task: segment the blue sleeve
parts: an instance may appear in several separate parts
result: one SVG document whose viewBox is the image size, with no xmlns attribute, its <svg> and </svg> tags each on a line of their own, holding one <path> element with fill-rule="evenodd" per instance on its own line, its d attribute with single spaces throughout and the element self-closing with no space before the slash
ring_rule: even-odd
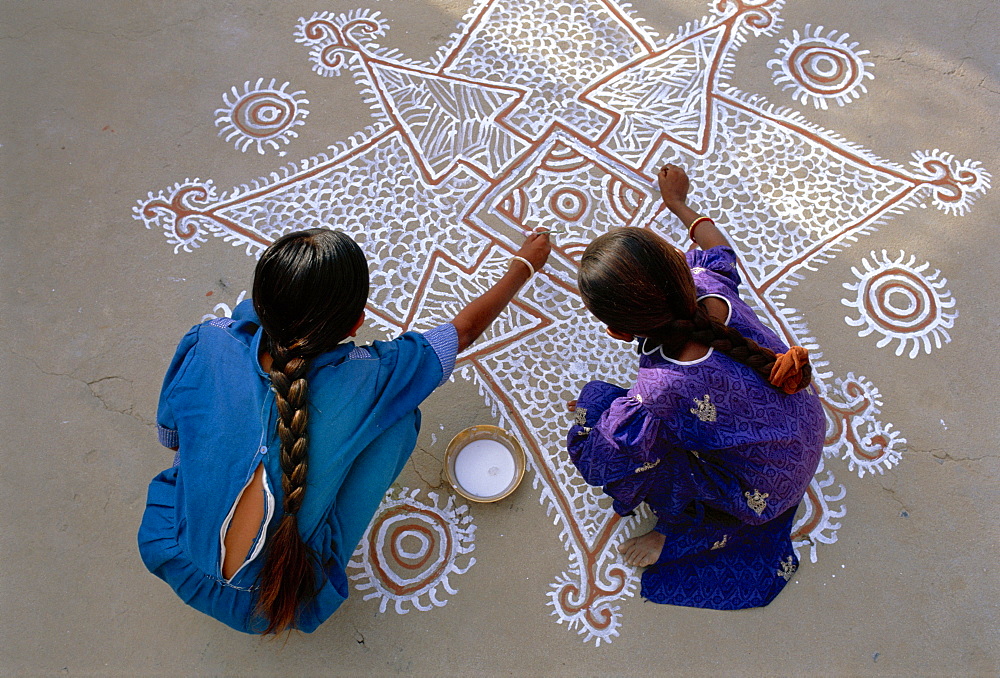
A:
<svg viewBox="0 0 1000 678">
<path fill-rule="evenodd" d="M 727 246 L 718 246 L 705 250 L 695 249 L 687 252 L 686 257 L 692 272 L 697 273 L 696 269 L 705 269 L 715 274 L 735 290 L 742 282 L 738 271 L 736 255 L 732 248 Z"/>
<path fill-rule="evenodd" d="M 157 411 L 157 430 L 159 442 L 165 447 L 173 449 L 179 447 L 179 442 L 175 414 L 171 408 L 170 397 L 174 387 L 183 375 L 184 371 L 194 354 L 197 341 L 199 326 L 195 326 L 184 335 L 177 348 L 164 378 L 159 399 Z"/>
<path fill-rule="evenodd" d="M 452 323 L 445 323 L 426 332 L 424 336 L 437 356 L 442 370 L 442 377 L 438 385 L 443 385 L 449 378 L 454 368 L 458 350 L 458 339 L 457 330 Z"/>
</svg>

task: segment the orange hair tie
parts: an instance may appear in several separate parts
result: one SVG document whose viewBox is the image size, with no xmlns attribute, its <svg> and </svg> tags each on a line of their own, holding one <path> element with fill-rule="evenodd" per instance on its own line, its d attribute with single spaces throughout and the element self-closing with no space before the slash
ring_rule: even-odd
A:
<svg viewBox="0 0 1000 678">
<path fill-rule="evenodd" d="M 793 394 L 806 387 L 808 383 L 802 383 L 802 369 L 809 364 L 808 351 L 804 347 L 794 346 L 786 353 L 776 355 L 776 359 L 769 378 L 769 383 L 778 388 L 787 394 Z"/>
</svg>

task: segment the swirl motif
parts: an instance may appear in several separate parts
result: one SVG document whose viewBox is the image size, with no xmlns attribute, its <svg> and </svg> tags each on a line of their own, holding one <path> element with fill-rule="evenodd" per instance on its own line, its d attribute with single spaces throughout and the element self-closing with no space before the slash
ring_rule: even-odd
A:
<svg viewBox="0 0 1000 678">
<path fill-rule="evenodd" d="M 888 331 L 905 332 L 924 329 L 931 323 L 940 312 L 933 291 L 922 279 L 905 269 L 898 267 L 891 267 L 868 279 L 865 286 L 864 301 L 865 310 L 875 323 Z"/>
<path fill-rule="evenodd" d="M 764 35 L 777 26 L 778 20 L 775 13 L 781 6 L 783 0 L 717 0 L 713 6 L 713 13 L 721 17 L 729 17 L 738 16 L 751 31 L 755 35 Z"/>
<path fill-rule="evenodd" d="M 880 391 L 866 378 L 849 373 L 845 379 L 835 379 L 833 386 L 824 385 L 822 393 L 827 414 L 828 425 L 825 443 L 825 455 L 838 456 L 847 461 L 849 471 L 856 471 L 862 479 L 867 473 L 882 474 L 901 460 L 905 440 L 899 431 L 893 431 L 893 424 L 882 422 L 878 416 L 881 411 L 882 401 Z M 819 503 L 820 496 L 815 492 L 809 492 L 806 497 L 808 505 Z M 820 474 L 818 470 L 812 482 L 816 483 Z"/>
<path fill-rule="evenodd" d="M 236 104 L 233 111 L 233 121 L 242 133 L 255 138 L 264 139 L 274 135 L 284 129 L 294 117 L 296 112 L 296 104 L 294 100 L 271 92 L 254 92 L 239 100 Z"/>
<path fill-rule="evenodd" d="M 520 176 L 485 203 L 517 229 L 541 228 L 563 232 L 552 247 L 571 261 L 578 261 L 586 247 L 603 230 L 598 224 L 633 225 L 638 214 L 648 201 L 647 194 L 632 178 L 585 155 L 579 142 L 565 135 L 555 135 L 548 147 L 540 150 L 536 166 L 525 165 Z"/>
<path fill-rule="evenodd" d="M 310 59 L 313 63 L 313 70 L 325 77 L 332 77 L 339 74 L 343 68 L 359 64 L 369 56 L 365 50 L 364 43 L 373 41 L 387 32 L 388 24 L 380 15 L 379 11 L 363 10 L 356 10 L 343 14 L 336 14 L 328 12 L 318 12 L 308 19 L 301 19 L 296 35 L 296 41 L 310 47 Z"/>
<path fill-rule="evenodd" d="M 138 212 L 149 224 L 160 220 L 168 238 L 175 246 L 175 251 L 182 249 L 189 251 L 206 240 L 206 230 L 211 230 L 215 225 L 214 218 L 206 212 L 217 197 L 213 182 L 187 179 L 155 197 L 150 194 L 150 199 L 141 205 Z"/>
<path fill-rule="evenodd" d="M 636 582 L 629 568 L 609 561 L 607 555 L 614 552 L 612 544 L 600 563 L 594 563 L 593 573 L 603 571 L 606 582 L 600 581 L 600 576 L 595 580 L 588 581 L 585 575 L 578 579 L 576 573 L 563 572 L 550 587 L 548 605 L 554 608 L 560 617 L 559 623 L 567 622 L 570 630 L 580 627 L 580 633 L 587 632 L 594 640 L 598 647 L 602 641 L 610 643 L 612 638 L 619 635 L 618 626 L 622 608 L 614 602 L 634 595 Z"/>
<path fill-rule="evenodd" d="M 920 151 L 913 153 L 912 165 L 924 176 L 924 181 L 932 190 L 932 203 L 939 209 L 949 214 L 962 215 L 969 209 L 977 196 L 991 187 L 991 175 L 983 169 L 980 162 L 971 160 L 959 161 L 951 154 L 937 149 L 931 151 Z"/>
</svg>

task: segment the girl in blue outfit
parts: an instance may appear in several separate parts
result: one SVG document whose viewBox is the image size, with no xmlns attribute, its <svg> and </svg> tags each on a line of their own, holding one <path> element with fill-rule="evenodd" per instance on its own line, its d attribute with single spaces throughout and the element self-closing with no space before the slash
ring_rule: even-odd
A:
<svg viewBox="0 0 1000 678">
<path fill-rule="evenodd" d="M 575 405 L 575 422 L 568 434 L 569 455 L 588 484 L 603 486 L 617 512 L 625 516 L 644 501 L 658 519 L 653 531 L 629 540 L 619 548 L 628 564 L 647 568 L 642 575 L 642 596 L 655 602 L 720 609 L 735 609 L 767 605 L 783 588 L 798 565 L 789 536 L 794 515 L 819 462 L 825 434 L 825 418 L 818 396 L 809 388 L 811 373 L 805 348 L 786 346 L 740 297 L 736 256 L 714 223 L 686 206 L 688 180 L 682 169 L 667 164 L 657 177 L 666 207 L 682 220 L 699 249 L 684 254 L 648 230 L 618 228 L 594 240 L 582 256 L 578 280 L 585 306 L 608 327 L 609 336 L 637 344 L 639 367 L 636 383 L 629 390 L 598 380 L 585 385 Z"/>
<path fill-rule="evenodd" d="M 420 424 L 419 404 L 451 375 L 456 355 L 477 338 L 549 256 L 548 235 L 530 235 L 499 282 L 449 322 L 425 333 L 409 332 L 392 341 L 359 346 L 343 340 L 354 336 L 362 323 L 369 290 L 368 265 L 360 248 L 344 233 L 317 229 L 284 235 L 266 250 L 255 269 L 252 299 L 237 306 L 231 317 L 198 324 L 183 337 L 164 380 L 157 415 L 160 442 L 177 452 L 173 466 L 153 478 L 138 538 L 140 553 L 149 570 L 166 581 L 187 604 L 242 632 L 268 634 L 293 629 L 312 632 L 348 597 L 346 565 L 384 495 L 412 453 Z"/>
</svg>

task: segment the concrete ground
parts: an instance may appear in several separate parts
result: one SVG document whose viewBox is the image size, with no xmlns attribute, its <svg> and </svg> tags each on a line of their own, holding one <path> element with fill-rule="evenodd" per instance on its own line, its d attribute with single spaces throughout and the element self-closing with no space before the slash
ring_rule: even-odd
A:
<svg viewBox="0 0 1000 678">
<path fill-rule="evenodd" d="M 126 2 L 53 0 L 2 3 L 2 231 L 3 421 L 1 674 L 12 675 L 996 675 L 1000 670 L 998 539 L 997 365 L 997 191 L 1000 77 L 995 46 L 1000 6 L 990 0 L 955 3 L 792 0 L 785 3 L 685 0 L 476 3 L 460 0 Z M 784 593 L 767 609 L 727 612 L 658 606 L 641 600 L 609 548 L 637 526 L 613 521 L 558 456 L 562 415 L 539 416 L 531 398 L 556 406 L 584 381 L 623 370 L 585 346 L 572 359 L 552 345 L 570 344 L 583 315 L 567 291 L 575 233 L 519 307 L 426 405 L 420 445 L 389 499 L 426 507 L 464 550 L 432 553 L 443 568 L 412 596 L 388 585 L 426 544 L 404 531 L 398 544 L 373 543 L 400 562 L 359 560 L 351 599 L 315 633 L 275 643 L 243 636 L 185 606 L 140 563 L 134 542 L 149 479 L 171 463 L 154 436 L 157 389 L 178 337 L 206 314 L 223 314 L 249 285 L 257 245 L 280 228 L 391 208 L 403 252 L 390 241 L 371 255 L 378 278 L 370 337 L 398 330 L 410 306 L 433 316 L 448 309 L 429 298 L 475 292 L 478 278 L 460 272 L 472 261 L 487 279 L 519 225 L 546 223 L 573 210 L 574 193 L 545 213 L 488 202 L 522 178 L 552 191 L 529 155 L 575 148 L 587 179 L 614 176 L 629 184 L 617 213 L 642 224 L 654 219 L 649 170 L 670 157 L 694 167 L 696 200 L 720 216 L 750 266 L 744 274 L 763 314 L 796 338 L 810 337 L 827 365 L 820 380 L 832 420 L 827 455 L 797 529 L 801 567 Z M 471 505 L 449 491 L 439 472 L 444 445 L 462 427 L 495 422 L 517 431 L 533 459 L 526 480 L 513 496 L 495 505 Z M 463 132 L 427 131 L 445 117 L 416 120 L 431 88 L 445 101 L 464 100 L 475 124 Z M 612 122 L 627 106 L 648 107 L 670 138 L 654 137 Z M 333 34 L 300 29 L 312 17 L 342 30 L 340 77 Z M 422 278 L 431 244 L 457 263 Z M 695 85 L 646 98 L 649 83 L 671 82 L 665 73 Z M 524 345 L 545 361 L 535 370 L 504 351 Z M 376 241 L 388 228 L 374 219 L 351 226 Z M 471 226 L 464 206 L 483 198 L 483 218 Z M 802 278 L 776 280 L 771 269 L 782 260 Z M 633 79 L 611 76 L 629 64 L 651 68 Z M 518 333 L 537 320 L 547 344 Z M 375 48 L 367 28 L 389 28 Z M 316 169 L 310 183 L 285 183 Z"/>
</svg>

